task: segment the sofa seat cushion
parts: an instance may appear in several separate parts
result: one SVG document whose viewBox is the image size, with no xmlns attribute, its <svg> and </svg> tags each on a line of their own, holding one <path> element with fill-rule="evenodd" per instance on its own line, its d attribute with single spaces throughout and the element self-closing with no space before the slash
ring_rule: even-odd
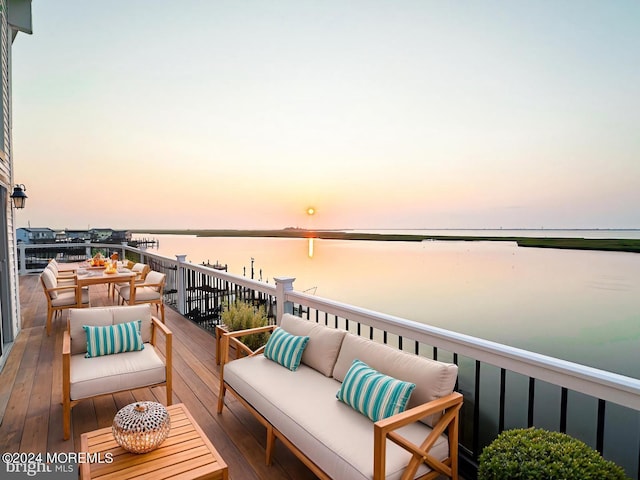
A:
<svg viewBox="0 0 640 480">
<path fill-rule="evenodd" d="M 247 357 L 224 364 L 224 377 L 226 382 L 331 478 L 368 479 L 373 478 L 373 421 L 336 399 L 336 393 L 340 387 L 340 383 L 303 364 L 293 372 L 261 356 Z M 409 461 L 410 454 L 388 440 L 387 449 L 386 479 L 398 479 Z M 419 445 L 432 430 L 422 423 L 417 422 L 398 430 L 400 434 Z M 430 453 L 437 458 L 444 459 L 448 457 L 448 440 L 442 435 Z M 418 471 L 418 476 L 430 471 L 424 464 Z"/>
<path fill-rule="evenodd" d="M 62 306 L 73 305 L 77 303 L 75 289 L 71 289 L 67 290 L 58 290 L 56 298 L 51 298 L 51 305 L 57 307 Z M 89 290 L 82 288 L 82 304 L 89 304 Z"/>
<path fill-rule="evenodd" d="M 70 383 L 70 399 L 75 400 L 150 385 L 166 382 L 166 373 L 165 364 L 151 344 L 145 344 L 144 349 L 133 352 L 127 352 L 93 358 L 85 358 L 84 354 L 72 355 L 70 359 L 70 370 L 71 374 Z"/>
</svg>

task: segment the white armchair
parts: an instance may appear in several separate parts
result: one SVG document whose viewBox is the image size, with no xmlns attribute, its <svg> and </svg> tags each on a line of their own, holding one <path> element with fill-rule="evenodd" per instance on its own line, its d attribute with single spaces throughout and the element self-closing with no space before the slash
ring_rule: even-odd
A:
<svg viewBox="0 0 640 480">
<path fill-rule="evenodd" d="M 63 434 L 65 440 L 70 437 L 71 408 L 84 399 L 138 388 L 165 385 L 167 406 L 172 404 L 172 333 L 167 327 L 151 314 L 151 305 L 138 305 L 91 308 L 87 309 L 71 309 L 69 313 L 68 328 L 64 333 L 62 350 Z M 144 348 L 134 351 L 128 351 L 87 358 L 87 337 L 84 326 L 97 327 L 107 327 L 118 324 L 124 324 L 140 320 L 140 335 Z M 165 347 L 163 352 L 156 346 L 157 330 L 165 336 Z"/>
</svg>

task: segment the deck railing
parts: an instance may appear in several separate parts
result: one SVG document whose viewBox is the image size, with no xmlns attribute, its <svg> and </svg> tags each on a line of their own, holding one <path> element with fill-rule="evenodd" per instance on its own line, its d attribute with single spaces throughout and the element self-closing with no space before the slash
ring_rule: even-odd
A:
<svg viewBox="0 0 640 480">
<path fill-rule="evenodd" d="M 460 434 L 461 470 L 465 478 L 474 478 L 478 455 L 504 429 L 534 426 L 568 433 L 584 441 L 624 468 L 631 478 L 640 478 L 640 380 L 512 347 L 304 293 L 294 291 L 294 278 L 277 278 L 274 286 L 205 266 L 189 263 L 184 255 L 172 259 L 146 251 L 122 245 L 116 248 L 124 254 L 134 255 L 154 269 L 167 273 L 166 303 L 210 331 L 218 322 L 223 303 L 239 299 L 265 305 L 274 322 L 286 311 L 313 321 L 348 331 L 389 345 L 402 350 L 459 365 L 459 374 L 456 389 L 464 395 Z M 20 258 L 35 257 L 38 248 L 51 250 L 52 246 L 26 246 L 22 245 Z M 90 244 L 91 248 L 105 248 L 100 245 Z"/>
</svg>

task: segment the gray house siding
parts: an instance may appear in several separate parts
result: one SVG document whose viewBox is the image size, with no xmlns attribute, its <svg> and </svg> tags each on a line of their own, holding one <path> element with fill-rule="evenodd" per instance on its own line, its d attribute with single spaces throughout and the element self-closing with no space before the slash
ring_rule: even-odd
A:
<svg viewBox="0 0 640 480">
<path fill-rule="evenodd" d="M 0 122 L 2 122 L 2 133 L 0 137 L 0 317 L 0 369 L 3 366 L 14 339 L 20 331 L 21 325 L 17 264 L 17 255 L 14 218 L 10 195 L 14 188 L 11 130 L 12 126 L 11 95 L 11 44 L 18 31 L 31 33 L 31 0 L 0 0 L 0 86 L 1 90 L 0 109 Z M 13 16 L 8 13 L 13 9 Z"/>
</svg>

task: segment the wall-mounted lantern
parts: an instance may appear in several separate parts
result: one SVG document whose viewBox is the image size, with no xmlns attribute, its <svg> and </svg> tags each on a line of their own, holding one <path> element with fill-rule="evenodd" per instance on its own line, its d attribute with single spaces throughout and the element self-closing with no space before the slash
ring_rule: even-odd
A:
<svg viewBox="0 0 640 480">
<path fill-rule="evenodd" d="M 26 188 L 24 184 L 19 184 L 14 187 L 13 193 L 9 196 L 12 198 L 13 204 L 16 209 L 21 209 L 25 207 L 27 196 L 25 192 Z"/>
</svg>

